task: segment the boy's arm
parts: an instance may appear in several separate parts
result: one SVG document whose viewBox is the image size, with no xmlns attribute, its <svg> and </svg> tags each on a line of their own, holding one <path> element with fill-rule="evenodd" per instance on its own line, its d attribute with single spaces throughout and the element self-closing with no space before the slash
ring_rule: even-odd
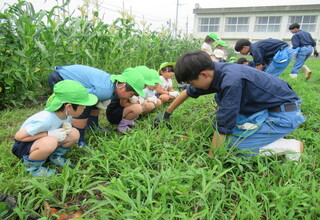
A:
<svg viewBox="0 0 320 220">
<path fill-rule="evenodd" d="M 216 149 L 222 147 L 226 137 L 226 135 L 220 134 L 219 134 L 217 130 L 216 132 L 215 130 L 214 135 L 212 139 L 212 148 L 209 152 L 209 156 L 212 156 L 213 154 L 213 149 Z"/>
<path fill-rule="evenodd" d="M 15 140 L 23 142 L 28 142 L 36 140 L 40 138 L 48 136 L 47 132 L 43 132 L 36 134 L 32 136 L 29 134 L 27 132 L 25 128 L 24 128 L 20 130 L 15 134 Z"/>
<path fill-rule="evenodd" d="M 170 118 L 171 115 L 176 108 L 186 100 L 189 96 L 187 94 L 186 90 L 185 90 L 180 93 L 180 94 L 172 103 L 166 110 L 164 113 L 160 113 L 154 120 L 154 121 L 156 124 L 162 121 L 168 122 Z"/>
<path fill-rule="evenodd" d="M 255 67 L 255 68 L 262 71 L 263 69 L 263 65 L 261 64 L 256 66 Z"/>
<path fill-rule="evenodd" d="M 186 100 L 189 96 L 187 95 L 187 91 L 185 90 L 183 90 L 180 94 L 171 104 L 167 109 L 166 112 L 170 113 L 171 114 L 172 114 L 174 110 Z"/>
</svg>

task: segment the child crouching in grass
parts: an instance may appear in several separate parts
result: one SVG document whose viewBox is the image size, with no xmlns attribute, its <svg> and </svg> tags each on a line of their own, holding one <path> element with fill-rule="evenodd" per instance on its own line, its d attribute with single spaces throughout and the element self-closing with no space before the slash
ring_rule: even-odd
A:
<svg viewBox="0 0 320 220">
<path fill-rule="evenodd" d="M 144 108 L 143 114 L 146 114 L 152 111 L 156 108 L 160 106 L 162 103 L 160 99 L 156 97 L 156 89 L 161 82 L 162 82 L 157 71 L 152 69 L 149 69 L 147 73 L 150 78 L 151 84 L 152 85 L 147 85 L 145 89 L 143 90 L 146 95 L 146 97 L 145 101 L 143 105 L 143 110 Z"/>
<path fill-rule="evenodd" d="M 163 81 L 157 86 L 156 90 L 157 96 L 161 101 L 162 103 L 171 102 L 179 95 L 179 92 L 174 90 L 173 87 L 172 78 L 174 74 L 174 67 L 175 63 L 170 62 L 166 62 L 161 64 L 158 72 L 161 74 L 160 79 Z"/>
<path fill-rule="evenodd" d="M 15 142 L 12 149 L 13 154 L 19 158 L 22 158 L 27 171 L 34 176 L 42 176 L 49 177 L 57 171 L 55 170 L 41 166 L 48 160 L 57 165 L 62 167 L 66 165 L 66 159 L 62 157 L 79 139 L 79 131 L 71 126 L 71 121 L 72 117 L 77 117 L 81 115 L 87 105 L 90 106 L 96 104 L 98 100 L 96 96 L 88 93 L 85 87 L 78 82 L 70 80 L 65 80 L 58 83 L 54 86 L 54 93 L 50 97 L 44 110 L 33 115 L 26 120 L 22 125 L 20 129 L 15 135 Z"/>
<path fill-rule="evenodd" d="M 133 96 L 129 98 L 129 102 L 133 104 L 140 104 L 142 107 L 142 114 L 146 114 L 152 111 L 157 107 L 161 105 L 161 100 L 156 97 L 156 93 L 155 90 L 158 84 L 162 81 L 159 76 L 158 72 L 155 70 L 149 69 L 148 67 L 144 66 L 138 66 L 134 68 L 134 69 L 138 71 L 143 76 L 145 83 L 145 87 L 142 91 L 146 94 L 145 98 L 138 96 Z"/>
<path fill-rule="evenodd" d="M 112 75 L 111 80 L 116 83 L 116 87 L 119 91 L 121 88 L 121 92 L 116 93 L 114 97 L 108 107 L 106 112 L 106 116 L 108 120 L 111 124 L 115 124 L 118 125 L 117 130 L 123 132 L 130 131 L 131 127 L 135 126 L 135 122 L 134 122 L 143 111 L 142 106 L 138 103 L 134 104 L 130 102 L 130 98 L 135 95 L 143 98 L 147 95 L 142 91 L 145 86 L 145 82 L 144 78 L 140 72 L 134 68 L 128 68 L 120 75 Z"/>
</svg>

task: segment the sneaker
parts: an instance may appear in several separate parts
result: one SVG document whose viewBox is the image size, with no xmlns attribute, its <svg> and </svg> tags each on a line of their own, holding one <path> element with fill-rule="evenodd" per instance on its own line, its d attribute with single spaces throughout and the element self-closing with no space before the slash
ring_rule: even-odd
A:
<svg viewBox="0 0 320 220">
<path fill-rule="evenodd" d="M 300 141 L 293 139 L 286 139 L 291 142 L 292 150 L 292 152 L 287 152 L 285 156 L 287 160 L 301 162 L 300 156 L 301 158 L 301 153 L 303 153 L 304 149 L 303 143 Z"/>
<path fill-rule="evenodd" d="M 304 79 L 309 80 L 310 79 L 312 72 L 310 71 L 306 73 L 306 78 Z"/>
<path fill-rule="evenodd" d="M 69 161 L 67 161 L 67 159 L 61 156 L 50 156 L 49 158 L 52 163 L 61 167 L 65 167 L 63 166 L 68 165 L 70 167 L 72 167 L 72 163 Z"/>
<path fill-rule="evenodd" d="M 88 147 L 88 145 L 85 141 L 81 140 L 79 140 L 78 143 L 77 143 L 80 148 L 87 147 Z"/>
</svg>

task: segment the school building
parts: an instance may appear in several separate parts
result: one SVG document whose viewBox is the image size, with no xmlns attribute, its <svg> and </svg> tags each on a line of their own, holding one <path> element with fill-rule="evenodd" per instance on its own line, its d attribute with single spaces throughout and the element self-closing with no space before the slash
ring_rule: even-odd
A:
<svg viewBox="0 0 320 220">
<path fill-rule="evenodd" d="M 271 38 L 283 40 L 287 42 L 291 41 L 292 34 L 288 29 L 289 25 L 293 23 L 298 23 L 302 26 L 299 28 L 310 33 L 317 43 L 317 49 L 320 49 L 320 4 L 304 5 L 265 6 L 247 7 L 213 8 L 201 8 L 199 4 L 196 4 L 193 11 L 194 15 L 194 33 L 195 37 L 204 39 L 207 34 L 211 32 L 214 32 L 218 34 L 219 38 L 225 41 L 232 47 L 238 39 L 248 39 L 253 42 L 263 39 Z"/>
</svg>

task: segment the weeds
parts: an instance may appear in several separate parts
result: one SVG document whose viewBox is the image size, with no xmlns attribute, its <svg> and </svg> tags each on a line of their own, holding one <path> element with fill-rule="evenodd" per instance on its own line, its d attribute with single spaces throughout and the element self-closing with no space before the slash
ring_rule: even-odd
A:
<svg viewBox="0 0 320 220">
<path fill-rule="evenodd" d="M 115 127 L 106 122 L 105 115 L 100 115 L 101 125 L 109 128 L 112 132 L 106 133 L 94 131 L 86 132 L 91 149 L 73 148 L 66 156 L 75 166 L 71 168 L 67 167 L 59 170 L 61 174 L 48 178 L 35 178 L 28 175 L 22 163 L 11 152 L 14 134 L 26 118 L 43 108 L 42 102 L 36 109 L 27 105 L 22 108 L 0 111 L 0 149 L 2 153 L 0 157 L 1 179 L 0 191 L 16 199 L 17 205 L 7 219 L 53 219 L 64 213 L 82 211 L 82 218 L 95 219 L 315 219 L 320 218 L 320 206 L 319 121 L 319 75 L 314 74 L 309 81 L 304 81 L 304 75 L 299 75 L 296 80 L 289 78 L 289 68 L 280 76 L 288 82 L 303 100 L 302 111 L 308 120 L 288 137 L 299 139 L 305 144 L 305 152 L 302 157 L 303 162 L 299 164 L 285 161 L 284 156 L 244 158 L 236 156 L 237 152 L 224 148 L 212 157 L 207 155 L 210 148 L 213 131 L 212 123 L 216 106 L 211 95 L 188 100 L 174 112 L 171 118 L 172 131 L 163 125 L 155 129 L 152 124 L 157 112 L 144 116 L 137 121 L 137 126 L 128 135 L 120 135 L 115 131 Z M 114 26 L 103 24 L 97 19 L 96 23 L 78 18 L 64 18 L 58 21 L 53 18 L 55 8 L 48 12 L 34 13 L 30 4 L 26 13 L 21 9 L 25 3 L 21 2 L 9 10 L 7 16 L 19 13 L 27 17 L 27 22 L 36 22 L 39 16 L 47 16 L 49 27 L 39 21 L 27 32 L 22 32 L 21 37 L 27 37 L 18 44 L 13 36 L 6 44 L 7 48 L 0 53 L 7 54 L 0 61 L 0 68 L 6 69 L 0 81 L 6 84 L 6 93 L 19 89 L 23 90 L 42 83 L 42 78 L 32 84 L 20 85 L 25 77 L 35 77 L 29 74 L 45 75 L 53 66 L 79 62 L 114 72 L 120 71 L 129 65 L 145 64 L 155 69 L 162 61 L 174 61 L 181 51 L 189 50 L 190 41 L 184 43 L 169 36 L 153 32 L 140 32 L 133 27 L 131 18 L 121 18 L 116 21 Z M 22 54 L 29 52 L 24 48 L 19 50 L 19 45 L 27 41 L 32 48 L 28 62 Z M 309 59 L 306 64 L 315 71 L 319 65 L 319 59 Z M 10 87 L 12 72 L 20 73 L 22 78 L 17 73 L 18 81 L 14 88 Z M 10 19 L 0 23 L 5 30 L 15 27 Z M 9 63 L 7 55 L 15 52 L 17 56 Z M 49 214 L 48 206 L 59 210 L 54 214 Z M 9 210 L 1 210 L 0 216 L 5 216 Z M 22 73 L 21 67 L 28 68 L 28 72 Z M 35 66 L 30 60 L 36 60 L 40 64 Z M 10 100 L 4 100 L 2 104 L 9 105 Z M 16 93 L 7 97 L 14 100 Z M 36 66 L 42 69 L 36 72 Z M 164 111 L 165 105 L 158 111 Z M 195 43 L 196 48 L 201 44 Z M 49 162 L 46 166 L 53 166 Z M 41 38 L 47 41 L 36 40 Z"/>
</svg>

